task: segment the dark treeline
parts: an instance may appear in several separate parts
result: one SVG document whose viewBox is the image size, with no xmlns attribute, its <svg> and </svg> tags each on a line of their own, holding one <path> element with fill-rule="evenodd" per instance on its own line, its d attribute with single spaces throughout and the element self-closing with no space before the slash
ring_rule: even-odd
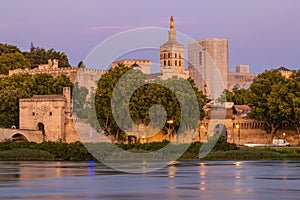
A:
<svg viewBox="0 0 300 200">
<path fill-rule="evenodd" d="M 39 47 L 35 47 L 32 42 L 29 51 L 26 51 L 22 52 L 17 46 L 6 44 L 1 44 L 0 42 L 0 74 L 4 74 L 7 75 L 9 71 L 10 70 L 17 69 L 34 68 L 38 67 L 38 65 L 42 64 L 46 64 L 48 63 L 48 59 L 58 59 L 58 67 L 68 67 L 70 66 L 69 61 L 67 56 L 64 52 L 60 52 L 53 49 L 54 48 L 47 50 L 45 48 Z"/>
</svg>

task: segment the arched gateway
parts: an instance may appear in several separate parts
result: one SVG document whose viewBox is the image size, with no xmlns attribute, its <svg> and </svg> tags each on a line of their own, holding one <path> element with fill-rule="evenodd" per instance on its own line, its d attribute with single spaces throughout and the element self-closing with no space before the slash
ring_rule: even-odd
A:
<svg viewBox="0 0 300 200">
<path fill-rule="evenodd" d="M 225 125 L 220 123 L 218 124 L 216 124 L 214 128 L 214 135 L 218 135 L 219 134 L 224 137 L 227 138 L 227 129 Z"/>
</svg>

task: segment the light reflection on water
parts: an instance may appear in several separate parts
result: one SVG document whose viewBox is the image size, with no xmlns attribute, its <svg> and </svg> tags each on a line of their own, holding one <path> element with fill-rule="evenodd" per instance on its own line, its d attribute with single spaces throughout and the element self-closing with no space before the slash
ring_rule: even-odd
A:
<svg viewBox="0 0 300 200">
<path fill-rule="evenodd" d="M 128 174 L 115 171 L 99 163 L 90 161 L 86 163 L 74 162 L 0 162 L 0 199 L 152 199 L 266 199 L 296 199 L 300 197 L 300 161 L 251 161 L 245 162 L 225 161 L 211 162 L 195 161 L 173 162 L 167 167 L 158 171 L 144 174 Z M 135 166 L 134 162 L 129 165 Z"/>
</svg>

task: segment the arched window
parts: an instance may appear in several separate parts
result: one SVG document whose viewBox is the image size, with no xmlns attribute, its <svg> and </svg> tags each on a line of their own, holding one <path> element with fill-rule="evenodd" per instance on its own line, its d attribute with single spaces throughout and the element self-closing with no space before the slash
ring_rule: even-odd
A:
<svg viewBox="0 0 300 200">
<path fill-rule="evenodd" d="M 168 62 L 168 66 L 171 66 L 171 63 L 169 59 Z"/>
<path fill-rule="evenodd" d="M 181 66 L 181 60 L 179 60 L 179 66 Z"/>
<path fill-rule="evenodd" d="M 243 84 L 242 88 L 244 89 L 248 89 L 248 85 L 247 84 Z"/>
<path fill-rule="evenodd" d="M 42 131 L 43 141 L 44 143 L 45 139 L 45 131 L 44 124 L 40 122 L 39 124 L 38 122 L 38 130 L 41 130 Z"/>
<path fill-rule="evenodd" d="M 234 86 L 238 89 L 240 89 L 240 85 L 238 84 L 237 84 Z"/>
<path fill-rule="evenodd" d="M 164 53 L 164 59 L 166 59 L 166 53 Z"/>
<path fill-rule="evenodd" d="M 175 60 L 175 66 L 177 66 L 177 60 Z"/>
<path fill-rule="evenodd" d="M 175 53 L 175 58 L 177 58 L 177 53 Z"/>
<path fill-rule="evenodd" d="M 166 60 L 164 60 L 164 66 L 166 66 Z"/>
<path fill-rule="evenodd" d="M 199 54 L 199 65 L 202 65 L 202 51 L 200 51 Z"/>
</svg>

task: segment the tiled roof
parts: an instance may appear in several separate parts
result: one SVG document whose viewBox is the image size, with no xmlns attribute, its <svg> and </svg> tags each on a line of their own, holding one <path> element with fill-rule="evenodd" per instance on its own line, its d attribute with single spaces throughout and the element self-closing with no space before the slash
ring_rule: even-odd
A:
<svg viewBox="0 0 300 200">
<path fill-rule="evenodd" d="M 283 71 L 290 71 L 290 70 L 283 66 L 282 66 L 276 70 Z"/>
</svg>

